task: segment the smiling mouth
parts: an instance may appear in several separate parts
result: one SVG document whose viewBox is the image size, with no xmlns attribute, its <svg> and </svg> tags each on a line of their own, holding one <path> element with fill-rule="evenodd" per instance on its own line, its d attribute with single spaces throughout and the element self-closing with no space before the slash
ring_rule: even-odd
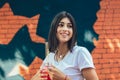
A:
<svg viewBox="0 0 120 80">
<path fill-rule="evenodd" d="M 60 34 L 63 36 L 67 36 L 69 34 L 63 33 Z"/>
<path fill-rule="evenodd" d="M 69 35 L 67 34 L 61 34 L 62 37 L 65 38 Z"/>
</svg>

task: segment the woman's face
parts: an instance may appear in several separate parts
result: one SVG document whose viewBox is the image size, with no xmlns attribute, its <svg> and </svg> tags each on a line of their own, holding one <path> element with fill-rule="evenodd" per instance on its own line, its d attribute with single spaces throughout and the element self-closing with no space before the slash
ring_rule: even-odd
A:
<svg viewBox="0 0 120 80">
<path fill-rule="evenodd" d="M 69 18 L 66 17 L 62 19 L 61 20 L 58 25 L 57 32 L 56 36 L 57 34 L 57 38 L 61 44 L 62 43 L 68 42 L 71 38 L 73 34 L 73 26 L 69 19 Z"/>
</svg>

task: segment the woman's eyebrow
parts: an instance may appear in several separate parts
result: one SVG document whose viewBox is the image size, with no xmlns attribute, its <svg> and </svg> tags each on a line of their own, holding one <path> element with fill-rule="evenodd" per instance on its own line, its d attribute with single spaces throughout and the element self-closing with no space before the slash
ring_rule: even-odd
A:
<svg viewBox="0 0 120 80">
<path fill-rule="evenodd" d="M 58 22 L 61 23 L 65 23 L 63 22 Z"/>
<path fill-rule="evenodd" d="M 66 24 L 73 24 L 71 22 L 69 23 Z M 58 22 L 60 23 L 64 23 L 66 22 Z"/>
</svg>

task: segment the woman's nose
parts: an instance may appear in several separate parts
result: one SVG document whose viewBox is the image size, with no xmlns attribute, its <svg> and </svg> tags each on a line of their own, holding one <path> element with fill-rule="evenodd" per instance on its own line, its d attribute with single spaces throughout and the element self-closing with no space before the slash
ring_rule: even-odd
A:
<svg viewBox="0 0 120 80">
<path fill-rule="evenodd" d="M 64 25 L 63 30 L 68 30 L 68 29 L 67 25 Z"/>
</svg>

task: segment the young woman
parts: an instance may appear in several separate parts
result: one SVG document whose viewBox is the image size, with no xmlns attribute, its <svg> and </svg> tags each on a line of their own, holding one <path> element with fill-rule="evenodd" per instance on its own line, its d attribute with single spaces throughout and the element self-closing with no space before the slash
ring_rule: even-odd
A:
<svg viewBox="0 0 120 80">
<path fill-rule="evenodd" d="M 61 11 L 63 12 L 58 13 L 53 20 L 51 24 L 51 28 L 49 33 L 48 42 L 49 52 L 50 52 L 45 59 L 42 64 L 41 68 L 43 68 L 45 64 L 49 64 L 47 68 L 48 73 L 50 78 L 50 80 L 98 80 L 98 77 L 95 70 L 93 62 L 92 57 L 89 52 L 85 47 L 79 46 L 76 43 L 77 39 L 76 26 L 75 21 L 71 14 L 65 11 Z M 42 73 L 41 74 L 40 71 L 31 79 L 34 80 L 46 80 L 48 79 L 41 76 L 47 76 L 46 74 Z M 46 70 L 42 71 L 45 72 L 45 71 Z"/>
</svg>

